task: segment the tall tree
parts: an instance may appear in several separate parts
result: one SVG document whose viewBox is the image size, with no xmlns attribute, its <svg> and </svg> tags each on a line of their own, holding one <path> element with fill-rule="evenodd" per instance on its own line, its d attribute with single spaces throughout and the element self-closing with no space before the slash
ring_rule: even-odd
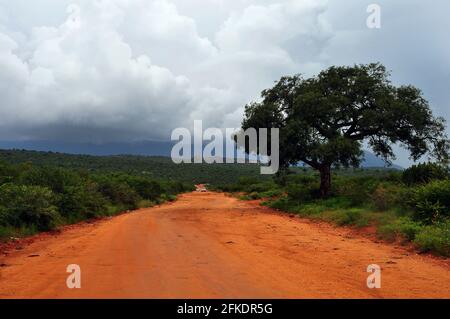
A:
<svg viewBox="0 0 450 319">
<path fill-rule="evenodd" d="M 392 146 L 398 144 L 408 150 L 412 159 L 416 161 L 426 154 L 441 161 L 448 161 L 449 141 L 445 133 L 445 119 L 438 117 L 434 117 L 428 103 L 424 98 L 420 90 L 412 86 L 394 86 L 389 79 L 390 74 L 382 64 L 371 64 L 328 68 L 315 77 L 305 79 L 300 75 L 282 77 L 273 88 L 262 91 L 262 101 L 252 103 L 246 106 L 242 128 L 280 128 L 280 165 L 285 168 L 301 161 L 320 172 L 321 180 L 320 192 L 322 196 L 328 196 L 331 186 L 331 167 L 359 167 L 363 154 L 362 148 L 364 144 L 389 164 L 395 157 Z"/>
</svg>

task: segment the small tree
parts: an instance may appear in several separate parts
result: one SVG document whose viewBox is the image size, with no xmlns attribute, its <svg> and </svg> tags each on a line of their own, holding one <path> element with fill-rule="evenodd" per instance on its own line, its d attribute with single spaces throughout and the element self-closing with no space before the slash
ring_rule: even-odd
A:
<svg viewBox="0 0 450 319">
<path fill-rule="evenodd" d="M 302 161 L 320 172 L 321 179 L 320 192 L 323 197 L 329 195 L 331 184 L 331 167 L 358 167 L 363 156 L 362 147 L 365 141 L 375 154 L 381 157 L 389 164 L 396 157 L 391 146 L 398 143 L 409 151 L 412 159 L 417 160 L 427 153 L 441 161 L 448 161 L 449 142 L 445 134 L 445 122 L 443 118 L 437 118 L 433 116 L 428 103 L 423 97 L 420 90 L 412 86 L 393 86 L 389 79 L 390 74 L 383 65 L 378 64 L 356 65 L 352 67 L 332 67 L 309 79 L 305 79 L 300 75 L 284 77 L 279 80 L 274 87 L 262 92 L 262 101 L 252 103 L 246 106 L 242 128 L 280 128 L 280 165 L 284 168 Z"/>
</svg>

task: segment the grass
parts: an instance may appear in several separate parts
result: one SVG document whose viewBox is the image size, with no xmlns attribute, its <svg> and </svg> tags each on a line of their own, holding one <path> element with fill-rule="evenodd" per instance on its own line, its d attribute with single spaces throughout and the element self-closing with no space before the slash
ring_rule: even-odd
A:
<svg viewBox="0 0 450 319">
<path fill-rule="evenodd" d="M 149 200 L 140 200 L 138 204 L 138 208 L 142 209 L 143 208 L 150 208 L 155 206 L 157 204 L 153 201 Z"/>
<path fill-rule="evenodd" d="M 381 211 L 369 204 L 361 207 L 352 207 L 352 202 L 345 198 L 336 197 L 324 200 L 316 200 L 304 203 L 296 201 L 285 196 L 277 199 L 270 199 L 262 203 L 263 205 L 283 211 L 295 214 L 304 218 L 328 222 L 340 226 L 352 226 L 360 228 L 370 226 L 375 226 L 377 237 L 388 242 L 399 241 L 405 243 L 413 243 L 421 252 L 429 252 L 446 257 L 450 257 L 450 222 L 445 222 L 427 225 L 412 219 L 412 212 L 395 207 L 385 211 Z"/>
<path fill-rule="evenodd" d="M 288 198 L 284 197 L 279 199 L 265 202 L 264 205 L 280 210 L 296 214 L 303 217 L 330 222 L 341 226 L 350 225 L 360 227 L 369 226 L 371 211 L 363 208 L 356 208 L 348 207 L 347 201 L 334 199 L 303 204 L 296 203 L 291 201 Z"/>
<path fill-rule="evenodd" d="M 6 242 L 12 238 L 21 238 L 31 236 L 36 234 L 39 232 L 36 227 L 24 226 L 23 226 L 19 228 L 15 228 L 11 226 L 1 226 L 0 224 L 0 241 Z"/>
<path fill-rule="evenodd" d="M 443 256 L 450 257 L 450 222 L 440 224 L 431 226 L 425 226 L 419 231 L 415 237 L 414 242 L 422 252 L 434 252 L 439 254 Z"/>
</svg>

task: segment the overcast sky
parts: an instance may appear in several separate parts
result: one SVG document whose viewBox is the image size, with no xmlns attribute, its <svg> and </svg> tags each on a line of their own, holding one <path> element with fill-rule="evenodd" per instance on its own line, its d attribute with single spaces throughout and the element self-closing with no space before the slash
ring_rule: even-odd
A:
<svg viewBox="0 0 450 319">
<path fill-rule="evenodd" d="M 244 105 L 258 98 L 261 90 L 268 87 L 282 75 L 301 73 L 313 75 L 330 65 L 381 62 L 391 70 L 395 84 L 412 84 L 421 88 L 436 114 L 450 120 L 450 0 L 391 0 L 379 1 L 343 0 L 288 0 L 282 1 L 256 0 L 0 0 L 0 132 L 2 140 L 24 140 L 35 139 L 92 142 L 129 141 L 153 139 L 166 141 L 175 127 L 190 127 L 195 119 L 203 119 L 207 127 L 239 127 Z M 381 29 L 370 29 L 366 27 L 367 6 L 372 3 L 380 4 L 382 11 Z M 406 165 L 408 157 L 402 152 L 398 163 Z"/>
</svg>

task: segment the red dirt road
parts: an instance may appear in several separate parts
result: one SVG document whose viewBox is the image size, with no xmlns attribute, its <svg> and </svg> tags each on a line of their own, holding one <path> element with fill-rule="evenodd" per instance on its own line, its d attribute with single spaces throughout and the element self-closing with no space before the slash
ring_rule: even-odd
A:
<svg viewBox="0 0 450 319">
<path fill-rule="evenodd" d="M 448 262 L 416 254 L 400 247 L 375 242 L 353 234 L 350 230 L 306 221 L 280 214 L 252 203 L 243 202 L 222 194 L 210 193 L 192 193 L 184 195 L 175 203 L 138 211 L 94 223 L 75 226 L 57 235 L 41 235 L 31 244 L 0 258 L 0 298 L 296 298 L 450 298 L 450 268 Z M 366 285 L 368 264 L 381 265 L 381 289 L 368 289 Z M 81 268 L 81 289 L 68 289 L 66 267 L 70 264 L 78 264 Z"/>
</svg>

